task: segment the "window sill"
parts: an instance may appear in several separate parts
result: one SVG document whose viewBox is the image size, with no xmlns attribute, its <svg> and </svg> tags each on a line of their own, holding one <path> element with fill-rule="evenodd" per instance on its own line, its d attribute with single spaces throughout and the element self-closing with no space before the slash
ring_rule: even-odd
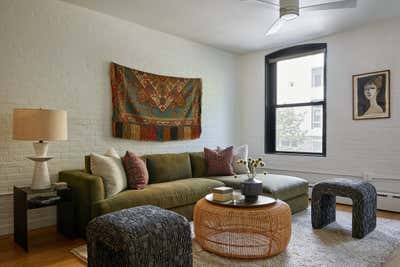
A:
<svg viewBox="0 0 400 267">
<path fill-rule="evenodd" d="M 281 155 L 296 156 L 300 156 L 317 157 L 326 157 L 326 153 L 316 153 L 298 152 L 266 152 L 267 155 Z"/>
</svg>

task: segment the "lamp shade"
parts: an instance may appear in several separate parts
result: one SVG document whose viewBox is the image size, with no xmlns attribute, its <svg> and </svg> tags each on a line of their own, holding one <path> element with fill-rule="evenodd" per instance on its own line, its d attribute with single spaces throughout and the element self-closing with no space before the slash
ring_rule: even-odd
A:
<svg viewBox="0 0 400 267">
<path fill-rule="evenodd" d="M 34 141 L 39 140 L 48 141 L 63 140 L 67 140 L 67 112 L 63 110 L 30 109 L 14 109 L 13 116 L 13 139 L 18 140 L 29 140 Z"/>
</svg>

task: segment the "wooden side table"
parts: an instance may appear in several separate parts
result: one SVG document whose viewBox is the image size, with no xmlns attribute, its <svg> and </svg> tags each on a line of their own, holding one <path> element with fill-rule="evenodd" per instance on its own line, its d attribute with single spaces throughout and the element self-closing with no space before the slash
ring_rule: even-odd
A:
<svg viewBox="0 0 400 267">
<path fill-rule="evenodd" d="M 39 190 L 32 190 L 28 187 L 14 187 L 14 241 L 28 252 L 28 210 L 53 206 L 57 205 L 57 231 L 70 238 L 75 237 L 73 198 L 73 193 L 71 188 L 61 189 L 56 189 L 53 187 L 49 189 Z M 37 196 L 58 196 L 61 198 L 54 202 L 46 204 L 39 204 L 31 200 L 32 198 Z"/>
</svg>

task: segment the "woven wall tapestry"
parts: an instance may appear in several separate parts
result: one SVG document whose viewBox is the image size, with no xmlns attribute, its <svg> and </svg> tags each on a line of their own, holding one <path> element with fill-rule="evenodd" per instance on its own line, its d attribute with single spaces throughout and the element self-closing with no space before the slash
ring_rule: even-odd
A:
<svg viewBox="0 0 400 267">
<path fill-rule="evenodd" d="M 113 111 L 112 126 L 113 136 L 128 139 L 150 141 L 162 141 L 195 139 L 200 137 L 201 131 L 201 108 L 202 86 L 201 79 L 180 78 L 157 75 L 129 68 L 111 62 L 111 79 Z"/>
</svg>

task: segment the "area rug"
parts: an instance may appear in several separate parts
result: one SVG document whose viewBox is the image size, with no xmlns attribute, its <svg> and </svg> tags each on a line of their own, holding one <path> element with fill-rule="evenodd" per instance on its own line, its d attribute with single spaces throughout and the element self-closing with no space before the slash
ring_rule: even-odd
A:
<svg viewBox="0 0 400 267">
<path fill-rule="evenodd" d="M 331 224 L 323 229 L 317 230 L 312 229 L 310 219 L 310 209 L 293 215 L 292 236 L 289 245 L 286 251 L 274 257 L 260 260 L 237 260 L 220 257 L 203 250 L 194 240 L 193 245 L 193 266 L 199 267 L 228 266 L 248 267 L 289 266 L 342 266 L 351 267 L 366 266 L 370 267 L 377 266 L 387 266 L 383 263 L 393 258 L 392 253 L 398 253 L 400 246 L 400 221 L 382 218 L 378 218 L 377 227 L 374 231 L 362 239 L 355 239 L 351 237 L 351 224 L 352 220 L 351 213 L 338 211 L 336 222 Z M 85 262 L 87 259 L 86 244 L 70 251 Z"/>
</svg>

